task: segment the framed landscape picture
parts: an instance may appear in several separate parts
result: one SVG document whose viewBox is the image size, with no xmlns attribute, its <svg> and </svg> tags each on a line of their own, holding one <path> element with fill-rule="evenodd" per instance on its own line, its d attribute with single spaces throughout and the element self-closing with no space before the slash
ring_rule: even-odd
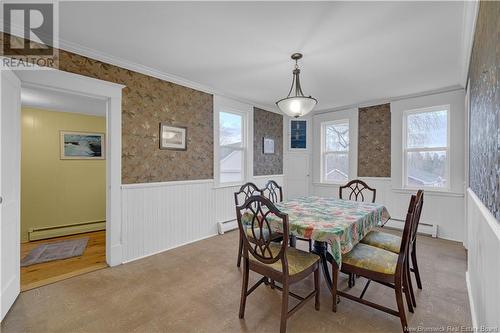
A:
<svg viewBox="0 0 500 333">
<path fill-rule="evenodd" d="M 60 148 L 61 159 L 105 159 L 105 133 L 74 132 L 66 131 L 60 131 L 60 138 L 61 150 Z"/>
<path fill-rule="evenodd" d="M 185 127 L 171 126 L 160 123 L 160 149 L 181 150 L 187 150 L 187 143 L 186 139 L 187 133 L 187 128 Z"/>
<path fill-rule="evenodd" d="M 289 150 L 307 150 L 307 120 L 298 120 L 290 119 L 290 135 Z"/>
</svg>

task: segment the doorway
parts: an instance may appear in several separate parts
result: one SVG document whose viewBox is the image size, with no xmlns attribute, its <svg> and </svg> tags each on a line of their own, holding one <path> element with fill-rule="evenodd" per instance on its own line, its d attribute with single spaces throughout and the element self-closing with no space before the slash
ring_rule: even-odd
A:
<svg viewBox="0 0 500 333">
<path fill-rule="evenodd" d="M 105 251 L 106 203 L 106 161 L 105 157 L 106 117 L 106 99 L 79 95 L 32 85 L 23 85 L 21 89 L 21 246 L 21 292 L 106 267 L 107 268 Z"/>
<path fill-rule="evenodd" d="M 121 218 L 121 102 L 123 85 L 113 83 L 58 70 L 30 70 L 14 71 L 4 69 L 0 71 L 0 89 L 1 93 L 0 104 L 0 146 L 0 232 L 1 236 L 0 251 L 0 269 L 1 273 L 0 286 L 0 321 L 4 317 L 20 293 L 20 203 L 20 167 L 21 137 L 20 133 L 21 121 L 21 86 L 35 86 L 89 97 L 104 98 L 106 102 L 106 169 L 106 233 L 105 237 L 106 259 L 107 266 L 114 266 L 122 264 Z"/>
</svg>

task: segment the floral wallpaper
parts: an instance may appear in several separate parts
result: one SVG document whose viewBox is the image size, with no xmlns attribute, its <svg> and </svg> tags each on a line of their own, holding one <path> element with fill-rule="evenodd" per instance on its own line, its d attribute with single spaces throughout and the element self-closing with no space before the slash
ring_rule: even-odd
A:
<svg viewBox="0 0 500 333">
<path fill-rule="evenodd" d="M 500 25 L 498 21 L 500 14 L 500 2 L 493 2 L 481 1 L 477 22 L 469 74 L 470 82 L 470 112 L 469 131 L 470 135 L 469 144 L 470 187 L 497 219 L 500 221 L 500 84 L 499 65 Z"/>
<path fill-rule="evenodd" d="M 92 59 L 59 49 L 59 69 L 65 71 L 125 85 L 122 100 L 122 183 L 127 184 L 186 180 L 213 179 L 213 96 L 202 92 Z M 159 150 L 159 130 L 160 122 L 175 126 L 187 126 L 187 151 Z"/>
<path fill-rule="evenodd" d="M 277 175 L 283 173 L 283 116 L 279 114 L 263 110 L 258 108 L 254 108 L 254 176 L 267 175 Z M 275 154 L 263 154 L 263 137 L 274 139 L 274 144 Z"/>
<path fill-rule="evenodd" d="M 359 108 L 358 118 L 358 136 L 358 177 L 391 177 L 391 121 L 390 104 L 383 104 L 363 108 Z"/>
</svg>

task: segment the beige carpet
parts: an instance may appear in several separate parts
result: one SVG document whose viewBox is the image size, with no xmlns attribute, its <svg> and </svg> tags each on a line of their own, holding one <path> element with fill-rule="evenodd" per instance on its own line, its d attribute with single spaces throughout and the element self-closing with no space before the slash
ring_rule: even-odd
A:
<svg viewBox="0 0 500 333">
<path fill-rule="evenodd" d="M 127 264 L 94 272 L 26 292 L 21 294 L 1 325 L 2 333 L 19 332 L 277 332 L 279 328 L 281 293 L 262 286 L 249 296 L 245 320 L 238 319 L 238 309 L 240 300 L 241 272 L 235 267 L 238 241 L 236 232 L 231 232 Z M 418 251 L 424 290 L 417 292 L 417 307 L 415 313 L 407 315 L 411 327 L 471 326 L 471 321 L 465 281 L 466 254 L 462 244 L 420 236 L 418 240 Z M 313 303 L 308 304 L 291 317 L 288 324 L 288 332 L 401 332 L 401 327 L 398 318 L 344 299 L 339 304 L 337 313 L 331 313 L 331 295 L 322 281 L 321 300 L 321 311 L 315 311 Z M 365 297 L 395 308 L 394 290 L 372 283 Z M 312 287 L 312 279 L 308 279 L 303 284 L 292 287 L 295 292 L 304 293 Z M 359 293 L 363 286 L 363 279 L 359 279 L 355 289 Z M 342 289 L 348 286 L 343 276 L 340 283 Z M 256 280 L 257 276 L 251 273 L 251 279 Z M 299 246 L 305 247 L 305 242 L 299 242 Z"/>
</svg>

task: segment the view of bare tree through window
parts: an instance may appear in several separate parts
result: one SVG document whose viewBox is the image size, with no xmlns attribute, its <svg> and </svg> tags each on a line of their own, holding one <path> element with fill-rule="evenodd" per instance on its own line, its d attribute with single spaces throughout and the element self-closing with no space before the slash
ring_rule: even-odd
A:
<svg viewBox="0 0 500 333">
<path fill-rule="evenodd" d="M 324 124 L 323 131 L 324 148 L 323 155 L 323 180 L 329 182 L 344 182 L 348 180 L 349 162 L 349 125 L 348 120 Z"/>
<path fill-rule="evenodd" d="M 406 122 L 406 145 L 405 149 L 406 159 L 406 185 L 413 187 L 447 187 L 448 130 L 448 110 L 445 108 L 441 110 L 407 114 Z"/>
</svg>

